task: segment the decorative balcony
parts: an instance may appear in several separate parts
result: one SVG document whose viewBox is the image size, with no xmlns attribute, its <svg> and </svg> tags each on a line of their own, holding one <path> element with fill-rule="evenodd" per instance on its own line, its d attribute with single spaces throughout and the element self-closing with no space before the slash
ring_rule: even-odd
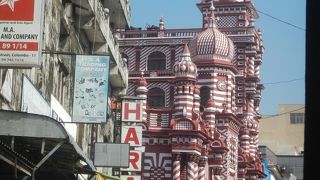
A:
<svg viewBox="0 0 320 180">
<path fill-rule="evenodd" d="M 162 34 L 157 32 L 164 31 L 164 37 L 168 37 L 177 38 L 182 37 L 184 38 L 189 37 L 191 38 L 198 34 L 202 29 L 198 28 L 190 29 L 164 29 L 166 30 L 155 29 L 141 30 L 141 28 L 136 28 L 138 29 L 127 30 L 123 32 L 121 32 L 120 38 L 146 38 L 159 37 L 160 34 Z"/>
<path fill-rule="evenodd" d="M 170 121 L 172 118 L 171 108 L 167 108 L 163 109 L 146 109 L 147 115 L 147 123 L 150 129 L 157 129 L 170 128 Z"/>
</svg>

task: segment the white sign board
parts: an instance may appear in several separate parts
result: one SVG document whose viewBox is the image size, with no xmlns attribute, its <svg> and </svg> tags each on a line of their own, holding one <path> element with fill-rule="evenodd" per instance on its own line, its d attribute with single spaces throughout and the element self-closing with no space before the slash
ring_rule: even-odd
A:
<svg viewBox="0 0 320 180">
<path fill-rule="evenodd" d="M 130 151 L 130 157 L 129 164 L 129 168 L 121 168 L 121 171 L 141 171 L 141 163 L 142 155 L 141 151 L 131 150 Z"/>
<path fill-rule="evenodd" d="M 52 95 L 51 94 L 51 99 L 50 103 L 51 107 L 51 117 L 56 120 L 60 122 L 64 126 L 66 130 L 71 136 L 74 140 L 76 139 L 77 127 L 77 125 L 72 123 L 71 117 L 69 114 L 63 107 L 56 98 Z"/>
<path fill-rule="evenodd" d="M 12 83 L 13 69 L 8 69 L 6 73 L 5 80 L 3 83 L 2 88 L 1 86 L 1 90 L 0 92 L 3 97 L 9 102 L 11 102 L 12 92 L 13 92 L 12 87 Z"/>
<path fill-rule="evenodd" d="M 142 122 L 142 115 L 143 117 L 142 108 L 142 102 L 126 101 L 124 100 L 122 103 L 122 121 L 125 122 Z"/>
<path fill-rule="evenodd" d="M 141 180 L 141 176 L 137 175 L 122 175 L 119 177 L 123 180 Z"/>
<path fill-rule="evenodd" d="M 44 0 L 1 0 L 0 5 L 0 66 L 19 67 L 32 67 L 40 65 L 41 53 L 42 29 L 43 9 Z"/>
<path fill-rule="evenodd" d="M 131 147 L 136 146 L 142 146 L 142 127 L 140 126 L 122 126 L 121 129 L 121 142 L 126 144 L 129 143 Z"/>
<path fill-rule="evenodd" d="M 51 117 L 51 109 L 48 103 L 38 90 L 37 90 L 29 79 L 24 75 L 23 74 L 22 91 L 22 95 L 21 99 L 22 99 L 21 111 L 24 112 L 43 115 L 50 117 Z"/>
</svg>

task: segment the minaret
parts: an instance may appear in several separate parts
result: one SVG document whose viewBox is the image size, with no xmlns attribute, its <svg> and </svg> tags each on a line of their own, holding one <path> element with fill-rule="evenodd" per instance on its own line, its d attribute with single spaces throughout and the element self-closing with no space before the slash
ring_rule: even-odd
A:
<svg viewBox="0 0 320 180">
<path fill-rule="evenodd" d="M 160 19 L 159 26 L 158 37 L 164 37 L 165 34 L 164 33 L 165 29 L 164 24 L 164 20 L 162 16 Z"/>
<path fill-rule="evenodd" d="M 187 45 L 186 44 L 180 58 L 180 62 L 174 65 L 174 72 L 176 77 L 176 81 L 175 84 L 177 88 L 177 90 L 175 94 L 174 105 L 174 119 L 183 118 L 190 119 L 191 121 L 192 117 L 192 110 L 194 107 L 194 92 L 196 80 L 197 72 L 197 68 L 195 64 L 191 61 L 189 49 Z"/>
<path fill-rule="evenodd" d="M 159 26 L 160 30 L 164 30 L 165 29 L 164 26 L 164 20 L 162 16 L 160 19 Z"/>
</svg>

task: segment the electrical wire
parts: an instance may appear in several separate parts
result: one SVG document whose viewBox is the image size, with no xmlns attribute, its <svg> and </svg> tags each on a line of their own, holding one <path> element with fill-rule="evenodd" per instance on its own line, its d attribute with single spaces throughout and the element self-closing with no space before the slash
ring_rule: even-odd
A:
<svg viewBox="0 0 320 180">
<path fill-rule="evenodd" d="M 301 80 L 304 80 L 306 78 L 297 78 L 295 79 L 287 80 L 275 82 L 263 83 L 263 85 L 268 85 L 279 84 L 288 83 Z"/>
<path fill-rule="evenodd" d="M 262 14 L 278 21 L 293 27 L 300 30 L 305 31 L 307 30 L 301 27 L 288 22 L 281 19 L 273 16 L 269 14 L 256 9 L 256 11 Z"/>
</svg>

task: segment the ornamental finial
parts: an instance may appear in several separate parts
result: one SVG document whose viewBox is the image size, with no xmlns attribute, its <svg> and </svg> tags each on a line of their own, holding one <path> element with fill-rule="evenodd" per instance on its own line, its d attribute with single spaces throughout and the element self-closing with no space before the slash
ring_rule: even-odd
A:
<svg viewBox="0 0 320 180">
<path fill-rule="evenodd" d="M 211 5 L 209 9 L 208 25 L 208 27 L 212 28 L 216 28 L 217 27 L 214 13 L 215 8 L 213 4 L 213 1 L 211 1 Z"/>
</svg>

